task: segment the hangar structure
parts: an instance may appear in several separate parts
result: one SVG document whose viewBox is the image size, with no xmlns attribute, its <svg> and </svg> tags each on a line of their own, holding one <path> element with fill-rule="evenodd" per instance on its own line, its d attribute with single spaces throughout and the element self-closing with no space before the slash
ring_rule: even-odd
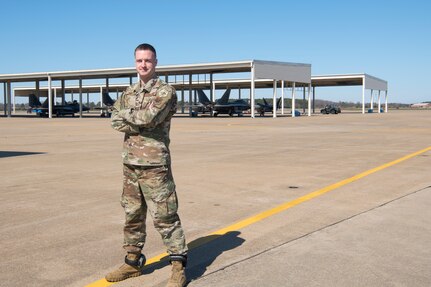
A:
<svg viewBox="0 0 431 287">
<path fill-rule="evenodd" d="M 385 112 L 388 112 L 388 85 L 386 81 L 375 77 L 365 73 L 359 73 L 355 74 L 325 75 L 311 76 L 311 85 L 313 97 L 312 102 L 308 93 L 308 112 L 310 112 L 310 102 L 312 103 L 314 111 L 314 103 L 316 87 L 331 87 L 354 86 L 362 86 L 362 113 L 365 114 L 365 106 L 366 90 L 370 90 L 370 109 L 374 110 L 374 91 L 377 91 L 377 99 L 378 113 L 381 113 L 381 104 L 382 92 L 384 92 L 385 102 Z M 234 79 L 232 80 L 222 80 L 213 82 L 215 85 L 228 86 L 234 86 L 246 88 L 250 87 L 250 79 Z M 273 88 L 273 81 L 266 79 L 255 80 L 255 86 L 262 88 Z M 292 98 L 292 107 L 295 108 L 295 98 L 293 93 Z M 284 103 L 283 90 L 282 88 L 282 107 L 284 107 Z M 302 84 L 304 98 L 305 100 L 305 86 Z M 293 87 L 288 82 L 285 87 Z M 283 87 L 283 83 L 277 87 Z M 272 101 L 275 102 L 275 95 Z"/>
<path fill-rule="evenodd" d="M 306 88 L 308 92 L 308 116 L 311 116 L 311 89 L 319 86 L 335 86 L 362 85 L 363 89 L 362 98 L 362 112 L 365 113 L 365 89 L 371 89 L 371 109 L 373 102 L 373 90 L 377 90 L 379 96 L 378 100 L 380 113 L 380 92 L 384 90 L 386 101 L 386 112 L 387 110 L 387 82 L 366 74 L 335 75 L 311 77 L 311 64 L 253 60 L 246 61 L 224 62 L 193 64 L 156 66 L 156 72 L 160 77 L 174 86 L 181 95 L 182 102 L 184 103 L 184 91 L 189 91 L 189 103 L 192 103 L 192 91 L 198 88 L 210 90 L 210 100 L 215 101 L 215 90 L 228 87 L 240 89 L 250 89 L 251 118 L 255 118 L 255 89 L 260 88 L 273 88 L 273 98 L 275 103 L 278 87 L 281 87 L 281 97 L 284 102 L 284 87 L 292 87 L 292 116 L 295 117 L 295 90 L 302 86 L 305 95 Z M 131 85 L 137 74 L 135 68 L 132 68 L 123 68 L 88 70 L 15 74 L 6 74 L 0 75 L 0 83 L 3 83 L 5 115 L 10 117 L 12 109 L 12 83 L 33 82 L 34 88 L 15 88 L 13 97 L 28 95 L 32 93 L 39 97 L 45 94 L 49 100 L 49 117 L 52 118 L 52 111 L 53 97 L 61 96 L 63 103 L 66 92 L 75 92 L 79 95 L 80 111 L 82 117 L 82 95 L 86 93 L 105 90 L 109 92 L 123 90 L 129 85 L 120 85 L 110 84 L 110 79 L 127 79 Z M 246 74 L 246 79 L 227 79 L 222 77 L 228 74 L 241 75 Z M 83 85 L 83 80 L 101 81 L 99 85 Z M 79 81 L 77 86 L 66 85 L 66 81 Z M 56 87 L 52 82 L 61 82 Z M 275 108 L 272 116 L 277 117 Z M 40 82 L 48 84 L 41 87 Z"/>
<path fill-rule="evenodd" d="M 388 113 L 388 85 L 387 81 L 378 78 L 364 73 L 360 74 L 331 75 L 312 76 L 312 87 L 320 86 L 318 87 L 337 86 L 362 86 L 362 113 L 365 114 L 365 99 L 366 89 L 370 90 L 370 109 L 373 110 L 374 98 L 374 91 L 377 91 L 377 97 L 378 113 L 382 112 L 381 111 L 381 93 L 384 92 L 385 102 L 385 112 Z"/>
</svg>

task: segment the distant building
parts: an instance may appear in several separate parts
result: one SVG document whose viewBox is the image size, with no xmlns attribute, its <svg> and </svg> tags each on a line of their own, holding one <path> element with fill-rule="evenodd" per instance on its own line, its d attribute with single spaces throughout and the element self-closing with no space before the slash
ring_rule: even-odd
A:
<svg viewBox="0 0 431 287">
<path fill-rule="evenodd" d="M 427 102 L 423 103 L 419 103 L 413 104 L 412 103 L 411 108 L 431 108 L 431 103 L 426 103 Z"/>
</svg>

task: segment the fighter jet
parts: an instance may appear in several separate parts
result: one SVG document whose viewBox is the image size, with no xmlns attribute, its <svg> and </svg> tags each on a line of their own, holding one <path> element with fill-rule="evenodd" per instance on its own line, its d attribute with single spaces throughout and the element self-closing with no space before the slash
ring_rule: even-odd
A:
<svg viewBox="0 0 431 287">
<path fill-rule="evenodd" d="M 102 94 L 102 102 L 104 106 L 95 108 L 96 109 L 101 111 L 100 117 L 110 117 L 112 112 L 112 108 L 115 103 L 115 99 L 114 101 L 109 95 L 109 93 L 106 93 L 106 92 Z"/>
<path fill-rule="evenodd" d="M 260 116 L 264 116 L 265 114 L 265 112 L 273 112 L 273 105 L 268 103 L 264 97 L 263 100 L 264 104 L 260 103 L 256 103 L 257 107 L 256 109 L 260 115 Z M 281 108 L 281 96 L 277 101 L 277 103 L 276 108 L 277 110 Z"/>
<path fill-rule="evenodd" d="M 52 105 L 52 114 L 54 114 L 58 117 L 67 115 L 71 115 L 73 116 L 80 111 L 80 107 L 79 103 L 75 100 L 75 101 L 67 103 L 66 105 Z M 35 113 L 41 117 L 45 117 L 48 116 L 49 110 L 48 103 L 48 99 L 45 100 L 43 104 L 41 104 L 38 98 L 32 93 L 29 97 L 29 105 Z M 84 105 L 82 105 L 82 111 L 87 111 L 90 109 Z"/>
<path fill-rule="evenodd" d="M 34 94 L 30 94 L 29 97 L 29 107 L 32 108 L 37 108 L 42 106 L 41 102 L 39 100 Z"/>
<path fill-rule="evenodd" d="M 191 108 L 194 111 L 203 113 L 208 112 L 212 113 L 213 116 L 217 116 L 219 114 L 229 114 L 229 116 L 233 116 L 233 114 L 237 114 L 238 116 L 242 116 L 243 111 L 250 109 L 250 105 L 246 101 L 242 100 L 237 100 L 229 103 L 229 100 L 231 89 L 228 88 L 225 92 L 222 97 L 214 102 L 211 102 L 203 91 L 204 90 L 198 89 L 197 92 L 198 92 L 199 104 Z"/>
<path fill-rule="evenodd" d="M 192 106 L 192 116 L 196 116 L 200 113 L 204 114 L 208 112 L 211 116 L 213 113 L 213 111 L 215 103 L 211 102 L 204 92 L 200 89 L 197 89 L 198 97 L 198 103 L 193 105 Z"/>
</svg>

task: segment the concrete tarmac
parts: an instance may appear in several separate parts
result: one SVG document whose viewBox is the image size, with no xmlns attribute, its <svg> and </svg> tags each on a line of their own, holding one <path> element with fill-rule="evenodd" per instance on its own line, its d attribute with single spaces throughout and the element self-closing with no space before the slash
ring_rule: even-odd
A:
<svg viewBox="0 0 431 287">
<path fill-rule="evenodd" d="M 338 115 L 315 115 L 311 117 L 254 118 L 240 117 L 200 118 L 174 117 L 171 131 L 171 147 L 173 166 L 180 206 L 179 212 L 189 244 L 200 246 L 190 249 L 187 273 L 190 287 L 203 286 L 431 286 L 431 153 L 429 149 L 401 162 L 383 168 L 359 179 L 350 181 L 321 195 L 297 204 L 262 220 L 255 220 L 245 227 L 231 230 L 223 236 L 209 234 L 234 223 L 421 150 L 431 147 L 431 110 L 414 111 L 391 111 L 386 114 L 343 113 Z M 108 286 L 95 283 L 121 264 L 124 258 L 122 247 L 122 228 L 124 214 L 119 202 L 122 184 L 121 144 L 123 136 L 110 128 L 109 119 L 97 118 L 58 118 L 50 119 L 14 117 L 0 120 L 0 286 Z M 113 286 L 165 286 L 170 274 L 170 266 L 164 261 L 144 269 L 144 275 L 118 283 Z M 160 238 L 149 220 L 145 256 L 151 258 L 165 252 Z"/>
</svg>

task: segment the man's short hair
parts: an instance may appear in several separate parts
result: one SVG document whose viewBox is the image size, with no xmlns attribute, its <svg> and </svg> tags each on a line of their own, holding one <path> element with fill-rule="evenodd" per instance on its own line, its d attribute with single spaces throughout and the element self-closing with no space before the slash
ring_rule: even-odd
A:
<svg viewBox="0 0 431 287">
<path fill-rule="evenodd" d="M 136 51 L 141 50 L 149 50 L 153 52 L 155 56 L 155 58 L 157 58 L 157 54 L 155 48 L 151 45 L 146 43 L 142 43 L 144 44 L 141 44 L 136 47 L 134 52 L 136 56 Z"/>
</svg>

